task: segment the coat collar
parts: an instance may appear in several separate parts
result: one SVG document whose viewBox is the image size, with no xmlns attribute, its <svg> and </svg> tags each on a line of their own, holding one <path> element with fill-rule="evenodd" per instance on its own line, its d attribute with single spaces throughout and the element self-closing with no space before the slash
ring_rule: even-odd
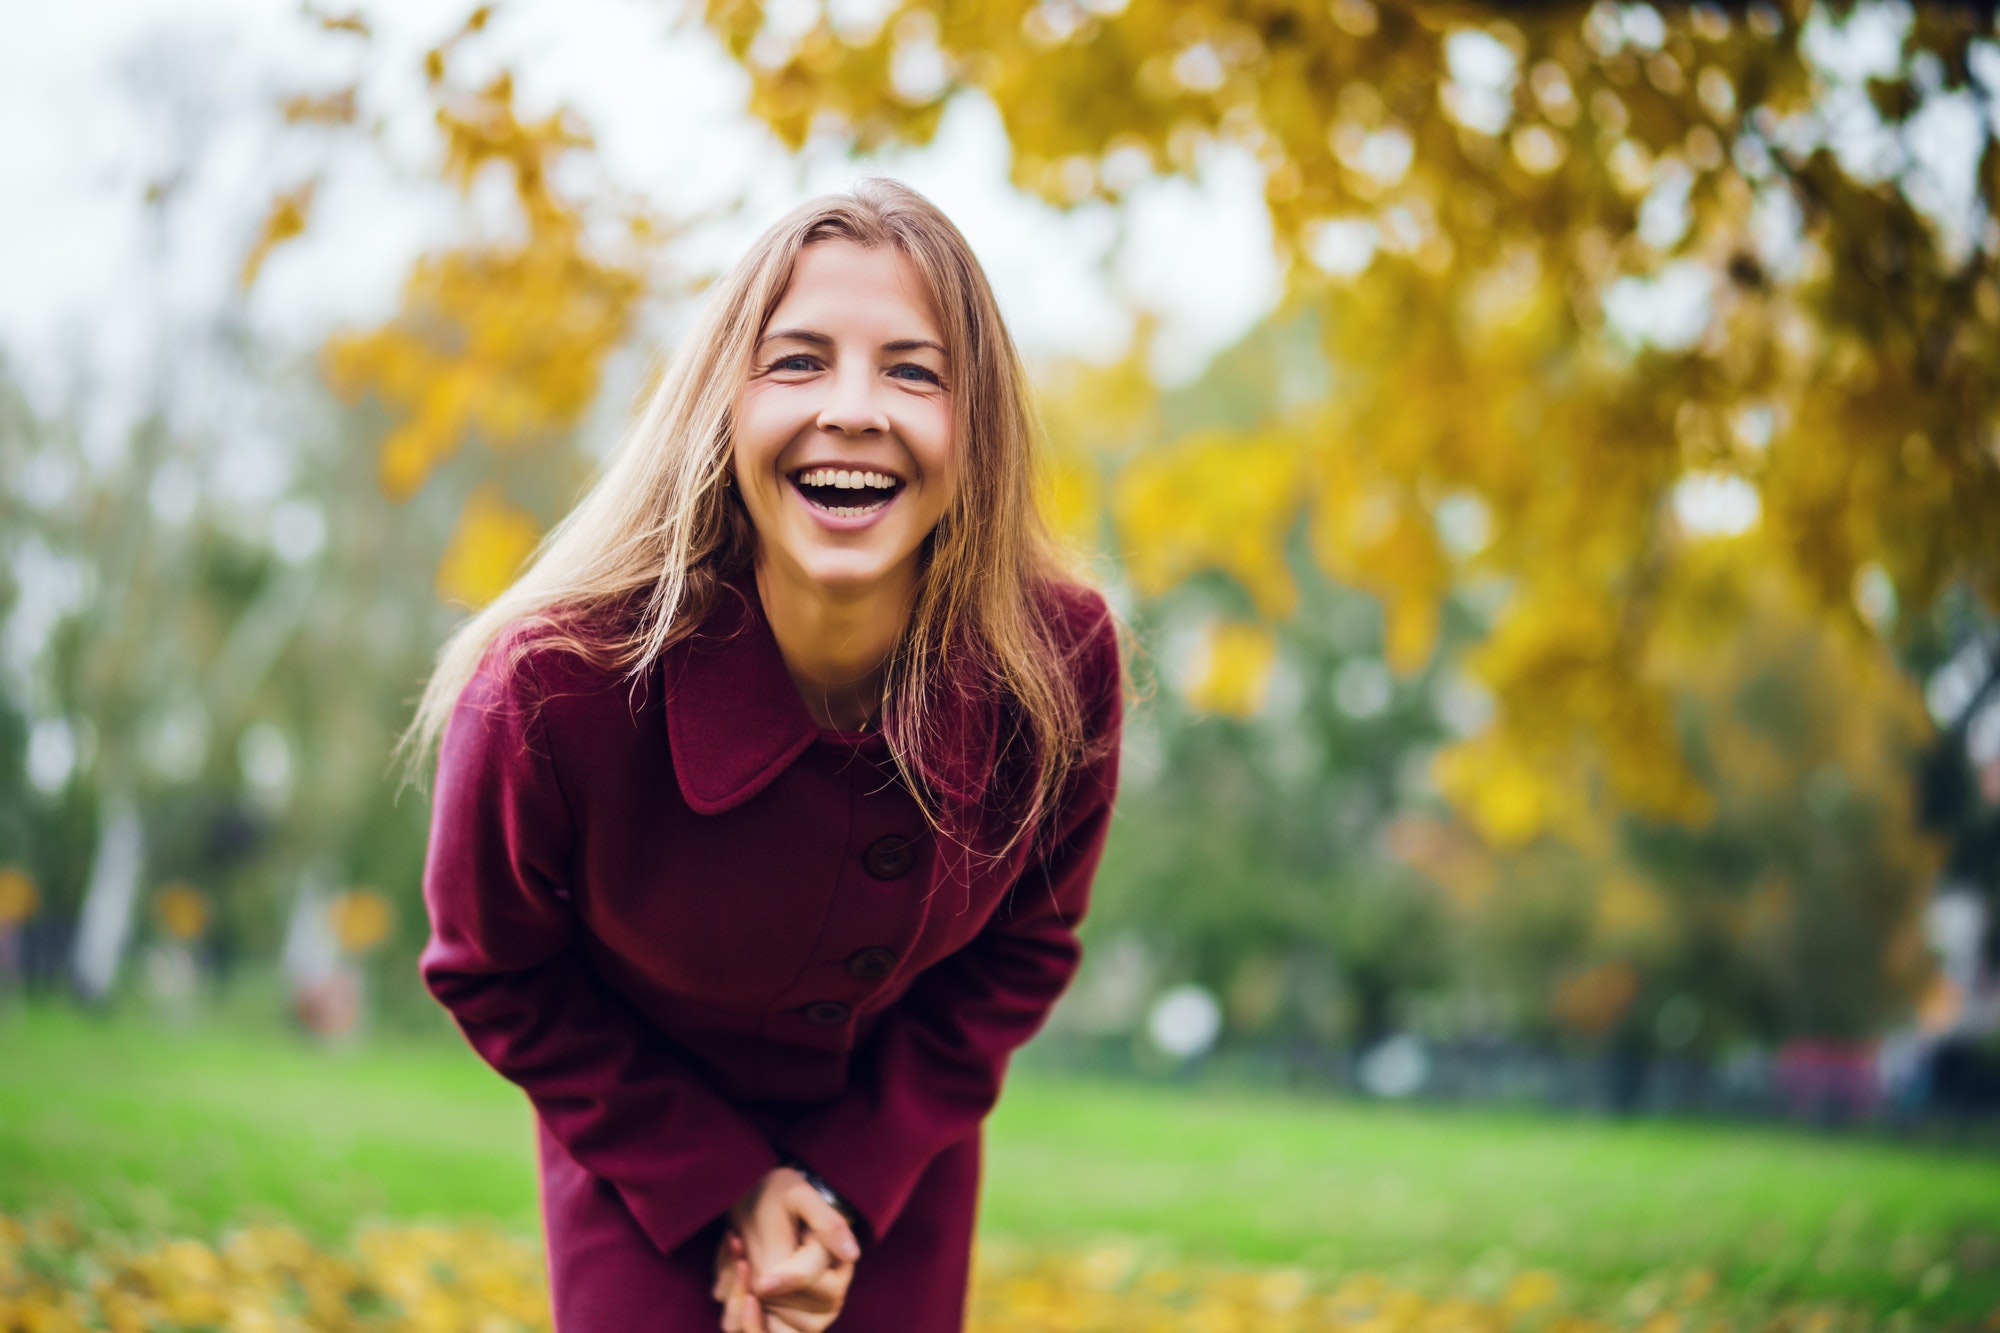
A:
<svg viewBox="0 0 2000 1333">
<path fill-rule="evenodd" d="M 821 731 L 800 699 L 764 613 L 753 576 L 747 573 L 723 582 L 712 610 L 699 629 L 665 653 L 665 716 L 673 764 L 682 795 L 691 809 L 708 816 L 732 810 L 762 792 L 815 743 L 824 739 L 888 758 L 888 743 L 879 733 L 863 739 Z M 934 711 L 935 738 L 922 769 L 926 785 L 942 802 L 970 812 L 981 807 L 994 766 L 999 711 L 989 694 L 969 691 L 961 680 Z"/>
</svg>

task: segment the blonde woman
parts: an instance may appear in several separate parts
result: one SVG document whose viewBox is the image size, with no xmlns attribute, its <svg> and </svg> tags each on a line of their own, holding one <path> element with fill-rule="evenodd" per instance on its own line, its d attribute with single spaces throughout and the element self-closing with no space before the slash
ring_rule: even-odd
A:
<svg viewBox="0 0 2000 1333">
<path fill-rule="evenodd" d="M 481 1056 L 527 1092 L 537 1114 L 545 1236 L 559 1333 L 713 1329 L 941 1333 L 961 1327 L 985 1118 L 1011 1053 L 1035 1032 L 1075 969 L 1081 918 L 1111 813 L 1122 705 L 1116 633 L 1101 597 L 1068 577 L 1037 512 L 1033 427 L 1023 370 L 982 271 L 960 233 L 929 201 L 894 182 L 875 180 L 801 206 L 766 232 L 720 284 L 602 476 L 508 590 L 447 643 L 411 730 L 420 754 L 441 741 L 425 892 L 433 926 L 421 972 Z"/>
</svg>

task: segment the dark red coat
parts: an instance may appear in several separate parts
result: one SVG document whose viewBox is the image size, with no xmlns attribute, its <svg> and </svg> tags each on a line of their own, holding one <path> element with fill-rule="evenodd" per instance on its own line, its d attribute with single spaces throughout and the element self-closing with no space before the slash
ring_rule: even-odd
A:
<svg viewBox="0 0 2000 1333">
<path fill-rule="evenodd" d="M 1096 594 L 1065 591 L 1054 612 L 1105 754 L 1082 769 L 1039 835 L 993 858 L 1009 827 L 990 775 L 1007 770 L 990 706 L 949 710 L 946 734 L 980 760 L 930 784 L 959 822 L 987 810 L 970 856 L 933 835 L 878 736 L 820 732 L 799 699 L 751 586 L 741 582 L 704 626 L 637 684 L 552 649 L 534 649 L 508 679 L 498 679 L 496 653 L 461 697 L 443 737 L 424 887 L 433 927 L 421 974 L 482 1057 L 528 1093 L 539 1118 L 541 1193 L 559 1333 L 715 1329 L 720 1313 L 708 1294 L 719 1216 L 785 1154 L 809 1164 L 858 1209 L 865 1247 L 838 1330 L 937 1333 L 960 1328 L 979 1169 L 979 1125 L 996 1100 L 1009 1054 L 1034 1034 L 1077 965 L 1080 920 L 1111 815 L 1120 709 L 1116 638 Z"/>
</svg>

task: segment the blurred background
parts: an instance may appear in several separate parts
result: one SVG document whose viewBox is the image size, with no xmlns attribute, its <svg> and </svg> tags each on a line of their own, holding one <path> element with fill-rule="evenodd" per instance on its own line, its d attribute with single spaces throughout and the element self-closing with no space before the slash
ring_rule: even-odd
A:
<svg viewBox="0 0 2000 1333">
<path fill-rule="evenodd" d="M 2000 27 L 1969 4 L 1396 4 L 1381 0 L 614 0 L 341 6 L 110 2 L 17 15 L 0 63 L 0 993 L 0 1328 L 544 1327 L 526 1106 L 471 1058 L 417 981 L 426 795 L 400 783 L 392 752 L 438 643 L 508 579 L 585 483 L 715 274 L 798 199 L 880 172 L 925 190 L 974 243 L 1033 368 L 1052 450 L 1046 502 L 1136 635 L 1124 784 L 1077 985 L 1023 1057 L 992 1130 L 975 1328 L 2000 1328 L 2000 1291 Z"/>
</svg>

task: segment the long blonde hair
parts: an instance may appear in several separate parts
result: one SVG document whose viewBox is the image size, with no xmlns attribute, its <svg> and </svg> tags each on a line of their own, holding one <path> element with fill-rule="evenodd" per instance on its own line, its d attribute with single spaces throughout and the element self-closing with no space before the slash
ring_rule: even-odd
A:
<svg viewBox="0 0 2000 1333">
<path fill-rule="evenodd" d="M 953 377 L 954 441 L 962 463 L 955 498 L 926 543 L 926 566 L 906 629 L 886 668 L 882 718 L 898 767 L 934 825 L 939 820 L 925 781 L 970 756 L 943 755 L 938 709 L 969 682 L 1009 719 L 1002 739 L 1024 743 L 1029 756 L 1022 830 L 1045 809 L 1091 744 L 1069 654 L 1080 646 L 1058 635 L 1049 596 L 1072 574 L 1036 503 L 1038 440 L 1025 371 L 983 272 L 962 234 L 928 199 L 898 182 L 876 178 L 802 204 L 768 229 L 719 283 L 603 471 L 571 513 L 548 534 L 518 579 L 446 641 L 402 744 L 415 770 L 435 748 L 454 705 L 496 640 L 512 632 L 506 671 L 530 650 L 556 646 L 638 678 L 702 623 L 730 577 L 755 559 L 756 535 L 741 501 L 730 486 L 733 403 L 751 368 L 756 341 L 785 292 L 802 248 L 829 239 L 897 248 L 919 273 L 943 330 Z"/>
</svg>

